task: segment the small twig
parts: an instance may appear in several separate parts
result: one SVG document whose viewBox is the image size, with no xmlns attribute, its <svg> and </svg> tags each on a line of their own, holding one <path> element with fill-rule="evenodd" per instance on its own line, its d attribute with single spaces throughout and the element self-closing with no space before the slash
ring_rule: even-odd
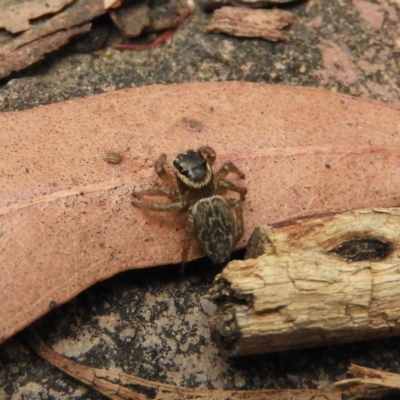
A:
<svg viewBox="0 0 400 400">
<path fill-rule="evenodd" d="M 348 369 L 348 373 L 352 374 L 356 377 L 339 381 L 335 383 L 335 386 L 339 388 L 350 387 L 355 387 L 359 388 L 366 390 L 365 388 L 382 388 L 395 389 L 400 390 L 400 375 L 398 374 L 383 371 L 360 366 L 352 363 Z"/>
</svg>

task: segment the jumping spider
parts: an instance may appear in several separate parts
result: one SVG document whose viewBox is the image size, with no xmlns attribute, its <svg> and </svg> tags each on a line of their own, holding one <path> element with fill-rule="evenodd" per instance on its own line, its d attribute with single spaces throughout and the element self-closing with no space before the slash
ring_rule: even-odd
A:
<svg viewBox="0 0 400 400">
<path fill-rule="evenodd" d="M 238 192 L 240 196 L 240 200 L 244 200 L 247 192 L 246 188 L 235 184 L 225 179 L 228 173 L 233 172 L 243 179 L 245 175 L 231 162 L 224 163 L 214 176 L 212 166 L 216 158 L 216 153 L 211 147 L 203 146 L 195 150 L 190 150 L 180 154 L 174 159 L 172 164 L 175 174 L 175 178 L 165 171 L 166 154 L 162 153 L 157 160 L 154 166 L 157 174 L 165 183 L 172 184 L 176 178 L 177 188 L 171 189 L 156 187 L 145 190 L 131 192 L 134 197 L 146 195 L 151 196 L 166 196 L 172 203 L 152 203 L 136 200 L 131 201 L 133 206 L 159 211 L 187 210 L 185 236 L 183 241 L 182 260 L 182 267 L 186 263 L 192 235 L 196 237 L 203 251 L 218 265 L 223 264 L 229 260 L 232 250 L 243 234 L 244 230 L 243 218 L 241 205 L 239 199 L 222 197 L 227 190 Z M 231 209 L 235 210 L 235 218 L 232 213 Z"/>
</svg>

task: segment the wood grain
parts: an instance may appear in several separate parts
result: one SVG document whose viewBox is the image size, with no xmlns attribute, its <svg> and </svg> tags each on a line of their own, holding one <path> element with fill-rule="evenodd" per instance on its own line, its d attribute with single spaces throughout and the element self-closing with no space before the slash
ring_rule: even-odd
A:
<svg viewBox="0 0 400 400">
<path fill-rule="evenodd" d="M 358 210 L 317 218 L 304 219 L 264 228 L 264 238 L 260 241 L 265 253 L 260 257 L 231 261 L 216 278 L 211 290 L 212 296 L 219 304 L 218 312 L 210 319 L 212 328 L 223 352 L 230 356 L 238 356 L 271 352 L 395 336 L 400 335 L 400 295 L 398 289 L 400 282 L 399 267 L 400 249 L 400 208 Z"/>
</svg>

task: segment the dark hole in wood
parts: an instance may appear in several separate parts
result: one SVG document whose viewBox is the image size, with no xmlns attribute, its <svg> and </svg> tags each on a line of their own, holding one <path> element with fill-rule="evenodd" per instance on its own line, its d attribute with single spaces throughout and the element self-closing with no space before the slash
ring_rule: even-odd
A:
<svg viewBox="0 0 400 400">
<path fill-rule="evenodd" d="M 353 261 L 361 261 L 368 260 L 377 261 L 385 259 L 390 253 L 392 249 L 391 242 L 384 242 L 376 238 L 364 237 L 362 238 L 356 238 L 347 240 L 343 242 L 336 248 L 331 251 L 348 260 Z"/>
</svg>

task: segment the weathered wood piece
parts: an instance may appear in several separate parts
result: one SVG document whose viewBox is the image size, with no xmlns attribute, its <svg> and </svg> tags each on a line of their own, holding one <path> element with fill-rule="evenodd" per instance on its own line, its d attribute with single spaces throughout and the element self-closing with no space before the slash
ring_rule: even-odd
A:
<svg viewBox="0 0 400 400">
<path fill-rule="evenodd" d="M 243 261 L 232 261 L 216 278 L 211 291 L 212 298 L 219 302 L 219 309 L 209 322 L 223 352 L 230 356 L 237 356 L 345 342 L 360 341 L 375 338 L 400 335 L 400 208 L 378 208 L 358 210 L 334 215 L 292 221 L 271 227 L 257 229 L 250 241 L 250 256 L 257 256 Z"/>
<path fill-rule="evenodd" d="M 215 32 L 224 33 L 240 37 L 258 37 L 275 42 L 287 39 L 288 33 L 284 29 L 294 23 L 295 17 L 293 13 L 289 11 L 278 9 L 257 9 L 246 7 L 233 7 L 225 6 L 215 11 L 206 28 L 206 32 Z"/>
</svg>

